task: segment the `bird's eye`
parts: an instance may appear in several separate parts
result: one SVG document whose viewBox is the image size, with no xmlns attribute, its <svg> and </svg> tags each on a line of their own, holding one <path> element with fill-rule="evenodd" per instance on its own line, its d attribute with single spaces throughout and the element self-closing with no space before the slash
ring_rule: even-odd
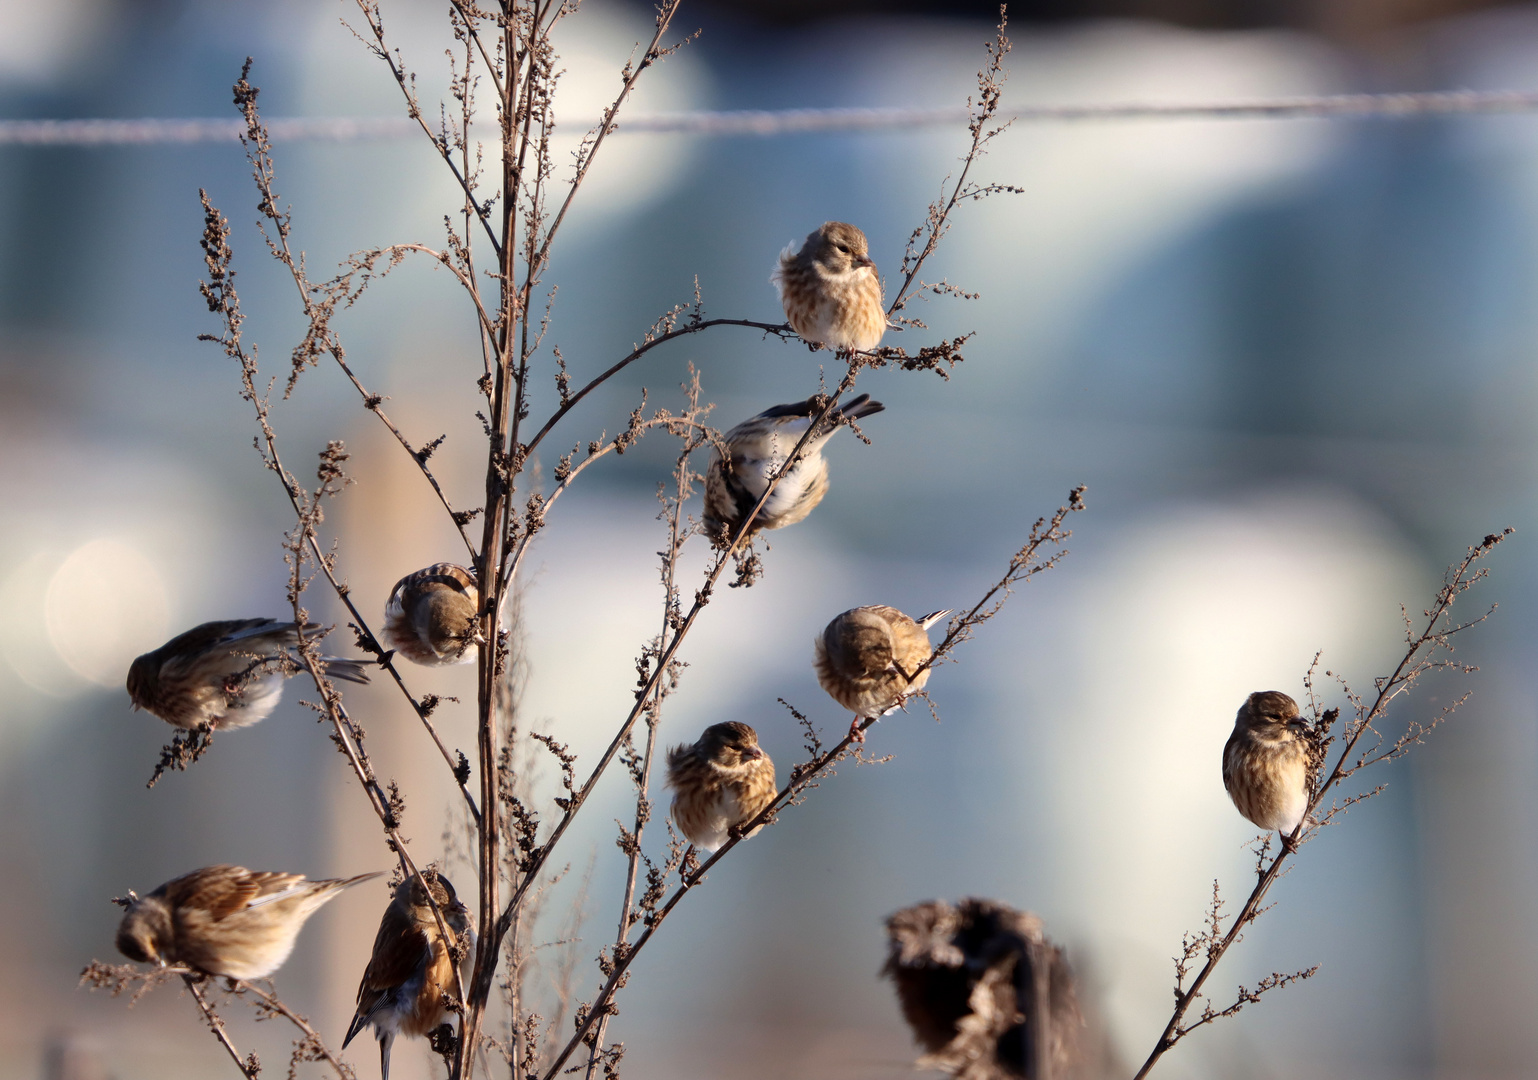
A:
<svg viewBox="0 0 1538 1080">
<path fill-rule="evenodd" d="M 848 254 L 850 249 L 844 244 L 837 245 L 839 251 Z"/>
</svg>

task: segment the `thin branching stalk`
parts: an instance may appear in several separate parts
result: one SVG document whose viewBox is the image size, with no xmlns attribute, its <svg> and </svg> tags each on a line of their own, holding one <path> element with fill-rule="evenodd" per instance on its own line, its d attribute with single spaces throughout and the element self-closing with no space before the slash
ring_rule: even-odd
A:
<svg viewBox="0 0 1538 1080">
<path fill-rule="evenodd" d="M 1456 600 L 1486 576 L 1488 568 L 1476 565 L 1513 530 L 1488 535 L 1449 570 L 1417 629 L 1406 612 L 1406 649 L 1390 675 L 1377 678 L 1370 701 L 1345 690 L 1354 714 L 1344 727 L 1334 765 L 1320 783 L 1322 768 L 1335 737 L 1330 733 L 1341 711 L 1333 708 L 1320 713 L 1313 697 L 1313 669 L 1306 682 L 1316 719 L 1309 733 L 1314 760 L 1311 779 L 1311 796 L 1304 819 L 1272 858 L 1269 835 L 1256 848 L 1256 884 L 1225 932 L 1222 925 L 1223 903 L 1215 881 L 1205 930 L 1187 937 L 1176 963 L 1175 1005 L 1172 1014 L 1134 1080 L 1144 1080 L 1165 1053 L 1194 1030 L 1237 1013 L 1264 993 L 1313 976 L 1317 966 L 1292 973 L 1273 973 L 1254 988 L 1239 987 L 1235 1002 L 1220 1010 L 1207 1001 L 1203 992 L 1208 979 L 1245 929 L 1263 913 L 1263 900 L 1281 875 L 1286 859 L 1354 805 L 1382 791 L 1382 786 L 1342 798 L 1341 784 L 1361 770 L 1402 756 L 1466 700 L 1466 695 L 1455 700 L 1430 723 L 1409 722 L 1385 750 L 1379 730 L 1392 700 L 1411 691 L 1426 674 L 1441 670 L 1467 674 L 1478 669 L 1453 659 L 1453 637 L 1483 622 L 1494 610 L 1494 606 L 1469 622 L 1453 623 L 1450 613 Z M 1185 980 L 1195 959 L 1205 958 L 1191 982 Z M 1187 1016 L 1201 1002 L 1201 1013 L 1188 1023 Z"/>
</svg>

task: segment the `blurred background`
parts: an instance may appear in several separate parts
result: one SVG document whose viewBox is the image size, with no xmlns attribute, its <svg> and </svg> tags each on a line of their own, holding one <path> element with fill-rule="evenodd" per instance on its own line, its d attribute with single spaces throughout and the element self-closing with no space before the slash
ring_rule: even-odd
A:
<svg viewBox="0 0 1538 1080">
<path fill-rule="evenodd" d="M 888 410 L 830 447 L 834 494 L 804 524 L 771 536 L 764 581 L 720 596 L 682 653 L 690 666 L 660 730 L 671 746 L 728 717 L 753 723 L 784 775 L 801 748 L 782 696 L 834 733 L 848 721 L 814 684 L 810 639 L 839 610 L 876 601 L 914 612 L 966 605 L 994 580 L 1034 519 L 1089 484 L 1067 561 L 1031 585 L 930 684 L 943 723 L 919 709 L 884 720 L 871 742 L 891 763 L 844 770 L 714 872 L 638 962 L 614 1027 L 629 1078 L 884 1078 L 910 1075 L 914 1050 L 879 971 L 885 914 L 919 900 L 983 895 L 1037 911 L 1071 954 L 1112 1050 L 1130 1076 L 1168 1017 L 1173 956 L 1219 878 L 1235 905 L 1248 889 L 1251 835 L 1220 786 L 1219 753 L 1245 693 L 1271 687 L 1297 695 L 1314 652 L 1362 691 L 1400 655 L 1400 602 L 1417 611 L 1468 543 L 1513 524 L 1477 603 L 1502 605 L 1460 654 L 1482 668 L 1454 725 L 1380 777 L 1390 787 L 1310 846 L 1211 986 L 1221 1006 L 1236 983 L 1320 963 L 1320 975 L 1184 1042 L 1157 1070 L 1166 1077 L 1526 1077 L 1538 1052 L 1538 762 L 1533 675 L 1538 563 L 1530 553 L 1538 457 L 1538 115 L 1387 120 L 1173 121 L 1018 125 L 994 145 L 978 176 L 1026 190 L 963 208 L 930 270 L 982 295 L 923 307 L 935 335 L 978 331 L 953 379 L 879 371 L 860 381 Z M 98 1080 L 229 1075 L 229 1063 L 174 987 L 136 1005 L 74 989 L 86 961 L 114 959 L 115 896 L 217 861 L 331 877 L 390 865 L 375 822 L 296 685 L 261 726 L 222 737 L 195 769 L 143 787 L 169 729 L 129 707 L 122 683 L 129 659 L 201 620 L 283 614 L 285 499 L 260 466 L 232 363 L 195 335 L 217 329 L 197 294 L 200 186 L 231 219 L 248 336 L 279 375 L 300 328 L 291 284 L 263 252 L 240 148 L 218 144 L 0 150 L 0 860 L 0 1079 Z M 890 286 L 907 236 L 966 146 L 961 129 L 762 138 L 616 135 L 581 195 L 548 281 L 560 285 L 550 334 L 579 380 L 605 368 L 699 282 L 709 315 L 778 320 L 768 274 L 779 249 L 828 218 L 861 224 Z M 1014 8 L 1005 105 L 1185 101 L 1362 91 L 1538 88 L 1538 7 L 1459 0 L 1042 0 Z M 328 0 L 0 0 L 0 117 L 222 117 L 247 54 L 268 117 L 399 115 L 398 90 L 343 25 L 354 9 Z M 991 4 L 880 0 L 744 0 L 685 6 L 677 27 L 704 35 L 642 81 L 634 111 L 963 103 L 991 33 Z M 628 706 L 634 655 L 658 624 L 656 489 L 673 451 L 659 436 L 593 468 L 557 509 L 527 574 L 528 720 L 592 759 Z M 433 463 L 459 506 L 479 504 L 478 346 L 449 276 L 408 263 L 337 323 L 355 367 L 415 443 L 448 434 Z M 286 459 L 303 476 L 328 438 L 346 439 L 357 484 L 330 510 L 346 579 L 376 618 L 395 579 L 422 564 L 464 555 L 417 474 L 333 368 L 318 368 L 276 414 Z M 354 250 L 397 240 L 438 244 L 456 198 L 422 142 L 279 143 L 278 184 L 317 277 Z M 827 356 L 727 327 L 657 350 L 579 408 L 549 451 L 619 430 L 642 390 L 669 407 L 693 363 L 721 427 L 816 390 Z M 613 775 L 572 836 L 544 939 L 581 914 L 574 993 L 589 997 L 616 917 L 626 785 Z M 339 1044 L 386 893 L 353 889 L 312 920 L 276 984 Z M 390 688 L 347 690 L 383 777 L 401 780 L 417 855 L 451 857 L 459 821 L 435 754 Z M 585 129 L 651 18 L 646 4 L 591 0 L 561 30 L 567 131 Z M 413 0 L 384 5 L 386 25 L 432 104 L 444 96 L 444 5 Z M 416 691 L 462 695 L 437 716 L 449 744 L 473 749 L 472 669 L 409 673 Z M 291 1035 L 231 1010 L 233 1038 L 279 1069 Z M 422 1044 L 399 1044 L 396 1077 L 440 1076 Z M 1401 715 L 1429 716 L 1460 689 L 1438 682 Z M 367 1038 L 348 1050 L 363 1078 L 378 1075 Z"/>
</svg>

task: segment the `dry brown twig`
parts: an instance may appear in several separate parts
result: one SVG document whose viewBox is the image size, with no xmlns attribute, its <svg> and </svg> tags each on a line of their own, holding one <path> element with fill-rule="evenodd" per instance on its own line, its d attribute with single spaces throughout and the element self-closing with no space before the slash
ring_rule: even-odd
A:
<svg viewBox="0 0 1538 1080">
<path fill-rule="evenodd" d="M 1304 680 L 1313 720 L 1308 734 L 1311 750 L 1310 801 L 1305 819 L 1272 857 L 1272 838 L 1268 833 L 1256 843 L 1256 884 L 1225 930 L 1222 897 L 1216 880 L 1202 931 L 1184 936 L 1181 955 L 1175 958 L 1175 1005 L 1171 1016 L 1134 1080 L 1144 1079 L 1167 1051 L 1196 1029 L 1234 1015 L 1266 993 L 1314 976 L 1318 965 L 1292 972 L 1272 972 L 1251 989 L 1240 985 L 1232 1003 L 1217 1009 L 1203 991 L 1214 969 L 1249 926 L 1268 908 L 1261 905 L 1274 884 L 1284 873 L 1283 864 L 1300 846 L 1315 838 L 1325 826 L 1336 823 L 1349 808 L 1384 790 L 1384 784 L 1343 796 L 1343 784 L 1364 769 L 1396 759 L 1421 742 L 1425 735 L 1448 718 L 1468 697 L 1463 694 L 1427 723 L 1408 718 L 1397 736 L 1389 739 L 1379 731 L 1388 717 L 1389 704 L 1413 690 L 1424 676 L 1441 670 L 1466 675 L 1478 669 L 1455 659 L 1452 638 L 1489 618 L 1495 606 L 1465 623 L 1452 620 L 1453 603 L 1487 575 L 1489 568 L 1478 565 L 1512 530 L 1508 528 L 1469 548 L 1462 560 L 1448 569 L 1432 603 L 1418 625 L 1404 609 L 1406 650 L 1390 674 L 1374 679 L 1374 694 L 1361 697 L 1339 679 L 1350 713 L 1337 733 L 1341 708 L 1320 709 L 1314 686 L 1317 655 Z M 1331 748 L 1338 743 L 1334 766 L 1325 771 Z M 1194 978 L 1189 973 L 1200 962 Z M 1195 1019 L 1186 1019 L 1198 1007 Z"/>
</svg>

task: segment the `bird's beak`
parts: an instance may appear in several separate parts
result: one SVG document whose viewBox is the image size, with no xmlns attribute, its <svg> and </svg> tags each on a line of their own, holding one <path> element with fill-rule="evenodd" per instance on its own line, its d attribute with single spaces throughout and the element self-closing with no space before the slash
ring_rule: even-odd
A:
<svg viewBox="0 0 1538 1080">
<path fill-rule="evenodd" d="M 756 760 L 762 758 L 763 754 L 762 750 L 756 747 L 751 747 L 742 749 L 742 755 L 745 760 Z"/>
<path fill-rule="evenodd" d="M 867 267 L 874 268 L 874 262 L 867 256 L 858 256 L 855 260 L 855 267 Z"/>
</svg>

